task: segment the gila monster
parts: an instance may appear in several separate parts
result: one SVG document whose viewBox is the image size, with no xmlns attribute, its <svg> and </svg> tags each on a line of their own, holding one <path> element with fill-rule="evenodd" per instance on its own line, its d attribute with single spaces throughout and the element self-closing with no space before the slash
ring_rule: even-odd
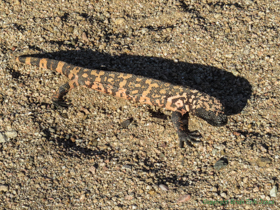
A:
<svg viewBox="0 0 280 210">
<path fill-rule="evenodd" d="M 27 64 L 49 69 L 62 74 L 68 77 L 70 81 L 63 85 L 57 90 L 52 99 L 54 104 L 62 106 L 66 106 L 66 104 L 63 100 L 63 97 L 72 89 L 80 85 L 80 86 L 89 88 L 118 97 L 142 103 L 143 104 L 154 105 L 161 108 L 165 108 L 173 112 L 171 118 L 179 137 L 180 142 L 180 146 L 182 149 L 184 141 L 185 142 L 190 145 L 190 142 L 195 143 L 199 143 L 198 139 L 202 137 L 196 130 L 192 132 L 188 130 L 188 113 L 191 113 L 206 121 L 210 124 L 216 126 L 221 126 L 227 124 L 227 117 L 224 113 L 224 109 L 220 101 L 215 98 L 197 90 L 173 85 L 169 83 L 136 75 L 124 73 L 89 69 L 76 66 L 60 61 L 44 58 L 40 58 L 21 56 L 16 58 L 16 61 Z"/>
</svg>

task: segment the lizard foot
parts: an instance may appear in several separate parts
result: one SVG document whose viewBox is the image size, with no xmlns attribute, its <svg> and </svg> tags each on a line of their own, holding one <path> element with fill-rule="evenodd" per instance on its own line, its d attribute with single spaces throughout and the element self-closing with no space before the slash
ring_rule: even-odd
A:
<svg viewBox="0 0 280 210">
<path fill-rule="evenodd" d="M 197 131 L 190 131 L 186 132 L 186 129 L 183 133 L 183 131 L 178 131 L 178 133 L 180 144 L 180 148 L 183 148 L 184 142 L 188 145 L 190 146 L 197 145 L 202 143 L 202 141 L 197 141 L 202 138 L 202 135 Z"/>
<path fill-rule="evenodd" d="M 61 107 L 67 108 L 72 104 L 69 102 L 67 102 L 63 100 L 53 100 L 53 103 L 56 108 Z"/>
</svg>

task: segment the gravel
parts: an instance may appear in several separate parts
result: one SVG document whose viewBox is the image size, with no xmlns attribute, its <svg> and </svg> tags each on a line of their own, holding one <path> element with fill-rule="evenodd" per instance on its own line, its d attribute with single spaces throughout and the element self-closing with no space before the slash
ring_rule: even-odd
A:
<svg viewBox="0 0 280 210">
<path fill-rule="evenodd" d="M 279 209 L 279 192 L 280 155 L 279 132 L 280 128 L 279 95 L 280 71 L 279 46 L 280 2 L 276 1 L 227 0 L 223 1 L 211 0 L 193 1 L 179 0 L 129 1 L 125 0 L 65 1 L 25 1 L 15 0 L 0 2 L 0 177 L 0 209 L 7 209 Z M 229 116 L 228 125 L 221 127 L 214 127 L 193 116 L 190 120 L 189 130 L 197 130 L 203 135 L 203 144 L 193 147 L 179 148 L 177 135 L 170 120 L 171 113 L 165 110 L 130 102 L 80 87 L 73 90 L 66 97 L 71 106 L 67 109 L 57 108 L 52 105 L 51 97 L 56 89 L 68 79 L 48 70 L 16 63 L 14 57 L 20 55 L 33 55 L 61 60 L 78 66 L 131 73 L 198 89 L 218 98 L 222 101 Z M 223 170 L 215 170 L 214 165 L 220 160 L 228 160 L 222 163 Z"/>
</svg>

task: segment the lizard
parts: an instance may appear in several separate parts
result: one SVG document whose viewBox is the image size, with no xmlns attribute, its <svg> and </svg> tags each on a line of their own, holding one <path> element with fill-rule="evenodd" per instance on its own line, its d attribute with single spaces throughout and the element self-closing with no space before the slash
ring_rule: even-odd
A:
<svg viewBox="0 0 280 210">
<path fill-rule="evenodd" d="M 132 74 L 118 72 L 84 68 L 72 65 L 65 62 L 46 58 L 40 58 L 24 56 L 16 57 L 16 61 L 26 64 L 48 69 L 55 71 L 68 77 L 70 81 L 60 86 L 51 99 L 56 106 L 67 106 L 64 97 L 70 90 L 78 86 L 90 88 L 113 96 L 130 100 L 144 104 L 152 105 L 172 111 L 171 119 L 177 132 L 181 149 L 183 146 L 184 142 L 190 145 L 202 142 L 197 139 L 203 138 L 198 131 L 189 131 L 188 126 L 188 118 L 190 113 L 204 120 L 214 126 L 221 126 L 227 124 L 227 116 L 224 112 L 224 108 L 222 104 L 218 99 L 198 90 L 169 83 L 154 79 Z"/>
</svg>

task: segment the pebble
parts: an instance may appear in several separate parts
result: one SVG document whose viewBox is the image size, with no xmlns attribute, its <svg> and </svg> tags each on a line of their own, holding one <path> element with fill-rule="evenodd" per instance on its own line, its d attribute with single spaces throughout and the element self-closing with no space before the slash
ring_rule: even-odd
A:
<svg viewBox="0 0 280 210">
<path fill-rule="evenodd" d="M 6 131 L 5 134 L 8 138 L 13 138 L 17 137 L 17 132 L 15 131 Z"/>
<path fill-rule="evenodd" d="M 96 168 L 92 166 L 92 167 L 89 168 L 89 171 L 94 175 L 96 172 Z"/>
<path fill-rule="evenodd" d="M 127 164 L 122 166 L 127 169 L 132 169 L 132 165 L 129 165 Z"/>
<path fill-rule="evenodd" d="M 115 20 L 115 24 L 119 25 L 125 22 L 125 19 L 123 18 L 119 18 Z"/>
<path fill-rule="evenodd" d="M 7 192 L 9 189 L 10 188 L 6 185 L 0 185 L 0 192 Z"/>
<path fill-rule="evenodd" d="M 0 143 L 4 143 L 7 142 L 8 139 L 6 135 L 5 134 L 0 132 Z"/>
<path fill-rule="evenodd" d="M 159 188 L 164 191 L 168 191 L 169 190 L 167 186 L 163 184 L 161 184 L 160 183 Z"/>
<path fill-rule="evenodd" d="M 277 195 L 277 186 L 274 185 L 270 191 L 270 196 L 272 197 L 276 197 Z"/>
<path fill-rule="evenodd" d="M 156 191 L 152 189 L 153 190 L 149 190 L 148 193 L 149 194 L 153 196 L 156 194 Z"/>
<path fill-rule="evenodd" d="M 120 126 L 123 128 L 128 128 L 128 127 L 131 123 L 133 120 L 133 118 L 129 118 L 131 119 L 128 119 L 120 123 Z"/>
<path fill-rule="evenodd" d="M 86 33 L 84 31 L 82 34 L 82 39 L 87 42 L 89 41 Z"/>
<path fill-rule="evenodd" d="M 266 167 L 271 163 L 271 159 L 269 158 L 261 157 L 263 158 L 258 158 L 256 162 L 259 167 Z"/>
<path fill-rule="evenodd" d="M 124 199 L 128 200 L 132 200 L 134 197 L 132 195 L 128 195 L 124 197 L 126 198 Z"/>
<path fill-rule="evenodd" d="M 181 203 L 189 201 L 191 198 L 192 197 L 188 194 L 184 195 L 183 195 L 178 198 L 177 203 Z"/>
<path fill-rule="evenodd" d="M 222 158 L 216 162 L 214 166 L 214 169 L 219 171 L 220 170 L 225 168 L 228 164 L 228 160 L 226 158 Z"/>
</svg>

